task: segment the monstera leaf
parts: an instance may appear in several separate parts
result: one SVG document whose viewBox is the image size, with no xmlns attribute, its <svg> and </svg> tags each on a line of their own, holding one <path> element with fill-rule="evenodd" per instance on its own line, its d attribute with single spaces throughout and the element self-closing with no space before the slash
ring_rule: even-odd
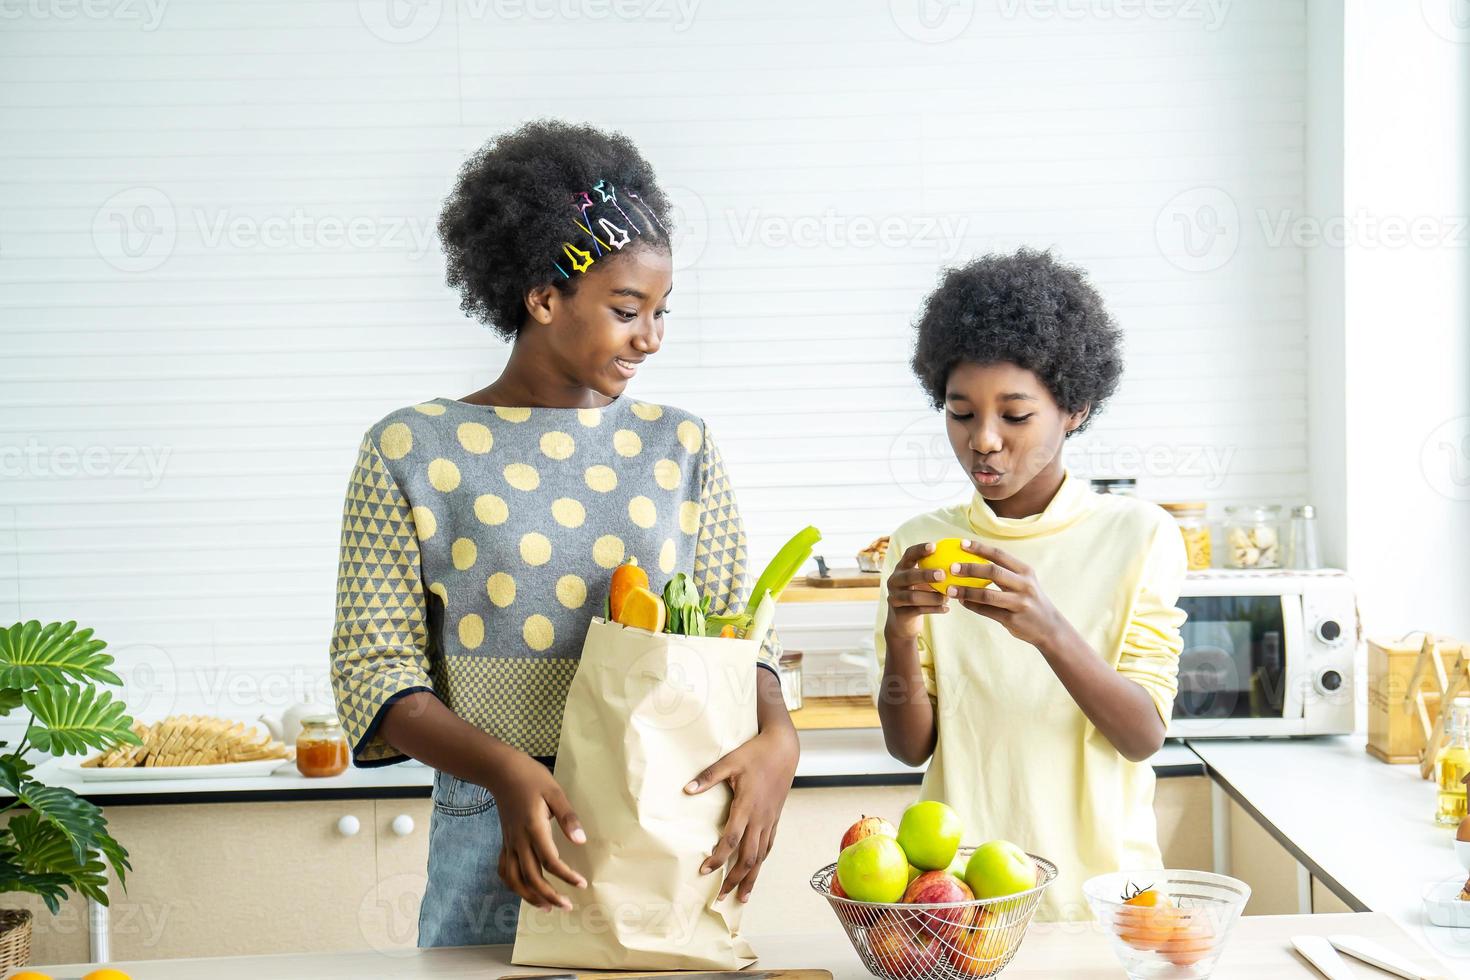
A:
<svg viewBox="0 0 1470 980">
<path fill-rule="evenodd" d="M 112 657 L 99 652 L 107 646 L 104 641 L 94 639 L 91 629 L 76 630 L 76 622 L 54 623 L 44 626 L 35 620 L 24 623 L 18 623 L 0 632 L 0 689 L 23 689 L 69 680 L 99 682 L 121 686 L 122 681 L 108 669 L 114 661 Z"/>
<path fill-rule="evenodd" d="M 0 814 L 9 819 L 0 830 L 0 892 L 19 891 L 37 894 L 54 914 L 70 891 L 105 904 L 108 865 L 122 882 L 130 866 L 126 850 L 108 834 L 106 821 L 100 809 L 65 788 L 45 785 L 36 775 L 42 771 L 24 757 L 29 748 L 57 755 L 83 754 L 90 750 L 106 751 L 122 743 L 139 744 L 124 704 L 97 684 L 122 685 L 110 668 L 114 659 L 100 652 L 106 645 L 88 629 L 77 630 L 75 622 L 42 624 L 32 621 L 0 629 L 0 717 L 23 707 L 31 716 L 18 746 L 0 745 Z"/>
<path fill-rule="evenodd" d="M 22 703 L 32 714 L 35 724 L 29 736 L 32 744 L 42 751 L 58 754 L 83 754 L 89 749 L 103 750 L 120 743 L 139 744 L 141 740 L 131 729 L 132 721 L 125 713 L 125 705 L 112 697 L 110 692 L 68 684 L 47 684 L 23 694 Z"/>
</svg>

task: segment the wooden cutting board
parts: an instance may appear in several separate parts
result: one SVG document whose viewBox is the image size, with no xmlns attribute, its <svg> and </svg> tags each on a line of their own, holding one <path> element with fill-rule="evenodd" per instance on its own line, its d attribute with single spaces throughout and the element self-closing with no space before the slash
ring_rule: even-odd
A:
<svg viewBox="0 0 1470 980">
<path fill-rule="evenodd" d="M 829 568 L 830 575 L 825 578 L 816 574 L 806 575 L 805 582 L 808 586 L 818 588 L 843 588 L 876 587 L 881 584 L 881 572 L 865 572 L 855 568 Z"/>
<path fill-rule="evenodd" d="M 740 971 L 679 971 L 648 973 L 616 972 L 582 972 L 568 971 L 561 973 L 505 976 L 501 980 L 550 980 L 554 978 L 574 978 L 578 980 L 642 980 L 654 978 L 679 977 L 703 980 L 832 980 L 832 974 L 826 970 L 804 969 L 747 969 Z"/>
</svg>

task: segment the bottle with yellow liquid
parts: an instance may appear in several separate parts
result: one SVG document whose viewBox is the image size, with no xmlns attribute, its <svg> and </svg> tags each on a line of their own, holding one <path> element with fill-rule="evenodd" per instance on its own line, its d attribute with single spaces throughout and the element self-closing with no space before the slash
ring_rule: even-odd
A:
<svg viewBox="0 0 1470 980">
<path fill-rule="evenodd" d="M 1435 758 L 1435 774 L 1437 785 L 1436 823 L 1445 826 L 1458 826 L 1467 814 L 1467 798 L 1464 777 L 1470 773 L 1470 697 L 1457 697 L 1452 703 L 1445 733 L 1445 742 Z"/>
</svg>

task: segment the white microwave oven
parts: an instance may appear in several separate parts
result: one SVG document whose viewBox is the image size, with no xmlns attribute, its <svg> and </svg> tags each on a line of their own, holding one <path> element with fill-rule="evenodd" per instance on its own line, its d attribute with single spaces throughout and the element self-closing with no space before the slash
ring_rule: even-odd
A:
<svg viewBox="0 0 1470 980">
<path fill-rule="evenodd" d="M 1178 604 L 1186 612 L 1179 672 L 1179 686 L 1167 735 L 1186 738 L 1300 736 L 1352 733 L 1355 693 L 1354 659 L 1359 633 L 1355 594 L 1351 579 L 1341 571 L 1211 571 L 1189 572 Z"/>
</svg>

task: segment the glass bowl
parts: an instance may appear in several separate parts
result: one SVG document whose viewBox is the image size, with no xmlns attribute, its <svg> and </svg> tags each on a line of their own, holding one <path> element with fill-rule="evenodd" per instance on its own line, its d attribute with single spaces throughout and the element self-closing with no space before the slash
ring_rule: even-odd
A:
<svg viewBox="0 0 1470 980">
<path fill-rule="evenodd" d="M 1093 914 L 1108 938 L 1128 977 L 1134 980 L 1203 980 L 1212 974 L 1234 925 L 1250 895 L 1250 887 L 1237 879 L 1200 870 L 1142 870 L 1103 874 L 1087 880 L 1082 887 Z M 1125 905 L 1124 896 L 1137 889 L 1154 889 L 1163 895 L 1161 902 L 1153 907 Z"/>
</svg>

